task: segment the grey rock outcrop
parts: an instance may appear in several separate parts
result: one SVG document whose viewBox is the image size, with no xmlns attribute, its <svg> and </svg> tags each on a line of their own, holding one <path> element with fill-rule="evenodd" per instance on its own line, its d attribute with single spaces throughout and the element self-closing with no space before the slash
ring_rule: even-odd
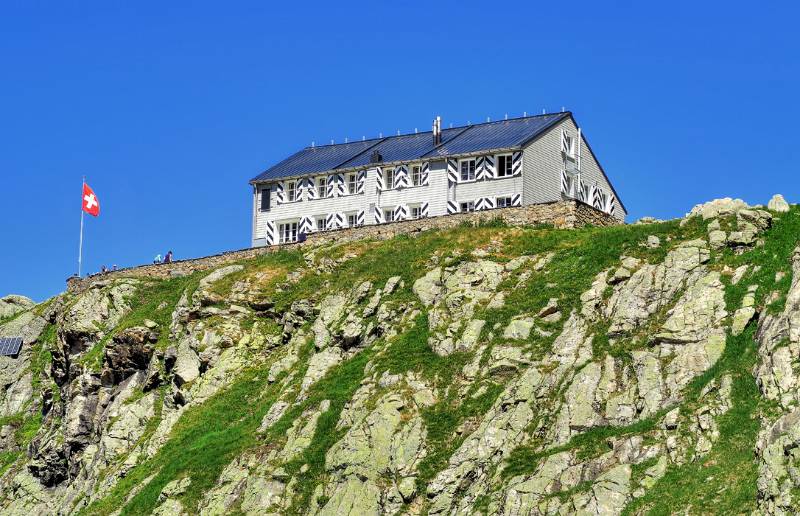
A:
<svg viewBox="0 0 800 516">
<path fill-rule="evenodd" d="M 9 318 L 34 307 L 35 303 L 30 299 L 26 297 L 17 295 L 7 295 L 7 296 L 0 298 L 0 322 L 4 319 Z"/>
<path fill-rule="evenodd" d="M 413 284 L 413 291 L 429 309 L 429 325 L 431 332 L 429 342 L 432 349 L 440 355 L 448 355 L 456 351 L 466 351 L 474 345 L 475 339 L 469 336 L 465 340 L 461 335 L 465 327 L 470 328 L 474 335 L 475 326 L 466 324 L 472 317 L 477 306 L 490 300 L 504 276 L 505 268 L 497 263 L 485 260 L 475 262 L 466 262 L 454 267 L 433 269 Z"/>
</svg>

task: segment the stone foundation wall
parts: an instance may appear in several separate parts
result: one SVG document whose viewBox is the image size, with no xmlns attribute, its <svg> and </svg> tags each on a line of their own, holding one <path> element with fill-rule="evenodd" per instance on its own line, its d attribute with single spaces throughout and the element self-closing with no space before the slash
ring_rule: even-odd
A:
<svg viewBox="0 0 800 516">
<path fill-rule="evenodd" d="M 575 228 L 587 225 L 600 226 L 619 225 L 620 221 L 582 202 L 569 200 L 551 203 L 459 214 L 343 229 L 310 234 L 304 242 L 238 250 L 200 258 L 175 261 L 169 264 L 152 264 L 122 269 L 117 271 L 93 275 L 82 278 L 72 277 L 67 280 L 68 290 L 73 293 L 80 292 L 100 281 L 123 277 L 146 278 L 164 278 L 190 274 L 197 271 L 210 270 L 235 261 L 248 259 L 279 250 L 355 241 L 365 239 L 387 239 L 403 234 L 410 234 L 427 230 L 452 228 L 464 223 L 474 224 L 499 219 L 512 226 L 551 225 L 557 228 Z"/>
</svg>

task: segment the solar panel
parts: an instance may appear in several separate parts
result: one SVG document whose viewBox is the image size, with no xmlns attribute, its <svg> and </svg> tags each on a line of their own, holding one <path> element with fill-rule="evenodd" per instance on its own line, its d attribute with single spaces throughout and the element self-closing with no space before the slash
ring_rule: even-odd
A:
<svg viewBox="0 0 800 516">
<path fill-rule="evenodd" d="M 366 166 L 370 165 L 371 152 L 376 149 L 380 154 L 384 163 L 415 160 L 433 150 L 434 146 L 432 132 L 428 131 L 423 133 L 389 137 L 374 147 L 360 154 L 336 168 L 349 168 Z M 466 129 L 461 127 L 456 129 L 443 129 L 442 134 L 442 141 L 446 143 Z"/>
<path fill-rule="evenodd" d="M 251 181 L 257 182 L 274 180 L 292 176 L 298 176 L 347 168 L 369 166 L 372 150 L 378 150 L 383 162 L 410 161 L 425 158 L 438 158 L 475 152 L 518 147 L 550 128 L 553 124 L 570 115 L 566 113 L 554 113 L 450 128 L 442 130 L 442 143 L 434 149 L 431 132 L 382 137 L 377 139 L 305 148 L 271 167 Z"/>
<path fill-rule="evenodd" d="M 19 354 L 23 341 L 23 337 L 0 337 L 0 356 L 16 356 Z"/>
<path fill-rule="evenodd" d="M 263 181 L 298 175 L 308 174 L 333 170 L 340 164 L 353 158 L 381 141 L 376 139 L 342 144 L 328 145 L 306 148 L 285 159 L 253 179 L 253 181 Z"/>
<path fill-rule="evenodd" d="M 567 116 L 564 112 L 546 115 L 499 121 L 474 125 L 457 137 L 425 155 L 429 157 L 454 155 L 496 149 L 517 147 L 551 127 L 555 123 Z"/>
</svg>

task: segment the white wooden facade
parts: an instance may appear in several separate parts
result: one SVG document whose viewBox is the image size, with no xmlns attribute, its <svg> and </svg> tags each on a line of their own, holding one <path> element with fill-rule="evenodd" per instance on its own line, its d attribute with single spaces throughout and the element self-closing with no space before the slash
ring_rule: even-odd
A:
<svg viewBox="0 0 800 516">
<path fill-rule="evenodd" d="M 345 167 L 292 175 L 291 170 L 281 178 L 253 179 L 253 246 L 272 245 L 302 239 L 302 234 L 361 225 L 379 224 L 412 218 L 441 216 L 466 211 L 483 210 L 550 202 L 573 197 L 624 220 L 626 212 L 595 156 L 571 115 L 568 113 L 522 146 L 465 152 L 453 155 L 424 157 L 391 162 L 380 162 L 354 167 Z"/>
</svg>

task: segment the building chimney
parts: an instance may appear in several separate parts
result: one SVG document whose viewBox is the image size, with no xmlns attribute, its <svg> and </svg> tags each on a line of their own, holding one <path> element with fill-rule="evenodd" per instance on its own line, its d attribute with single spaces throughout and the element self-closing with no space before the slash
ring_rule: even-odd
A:
<svg viewBox="0 0 800 516">
<path fill-rule="evenodd" d="M 437 116 L 433 122 L 433 143 L 435 146 L 441 144 L 441 117 Z"/>
</svg>

